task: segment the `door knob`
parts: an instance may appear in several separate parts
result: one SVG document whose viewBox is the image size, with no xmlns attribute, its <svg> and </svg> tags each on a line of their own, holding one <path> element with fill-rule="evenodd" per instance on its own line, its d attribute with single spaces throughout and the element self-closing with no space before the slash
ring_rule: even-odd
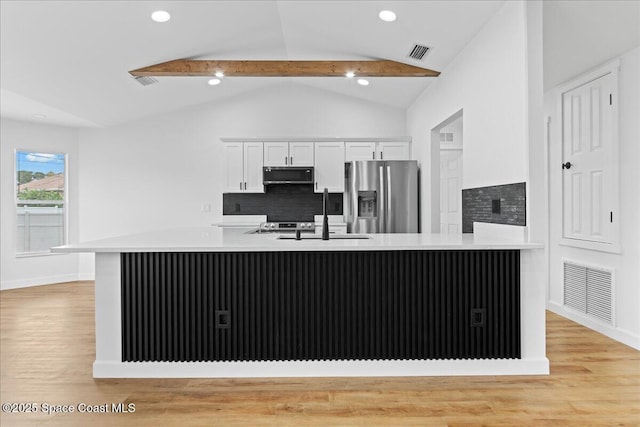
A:
<svg viewBox="0 0 640 427">
<path fill-rule="evenodd" d="M 562 164 L 562 169 L 570 169 L 572 165 L 570 162 L 567 162 Z"/>
</svg>

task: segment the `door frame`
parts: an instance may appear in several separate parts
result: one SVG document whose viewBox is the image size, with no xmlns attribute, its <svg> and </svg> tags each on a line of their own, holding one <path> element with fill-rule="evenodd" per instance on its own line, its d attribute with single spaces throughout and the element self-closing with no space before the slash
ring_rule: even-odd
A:
<svg viewBox="0 0 640 427">
<path fill-rule="evenodd" d="M 430 233 L 440 234 L 440 130 L 458 119 L 463 119 L 463 109 L 460 109 L 431 129 L 430 133 L 431 151 L 430 155 L 431 189 L 431 218 Z M 463 184 L 461 181 L 461 188 L 463 188 Z M 463 169 L 464 167 L 464 159 L 463 161 Z M 464 169 L 463 174 L 464 177 Z"/>
</svg>

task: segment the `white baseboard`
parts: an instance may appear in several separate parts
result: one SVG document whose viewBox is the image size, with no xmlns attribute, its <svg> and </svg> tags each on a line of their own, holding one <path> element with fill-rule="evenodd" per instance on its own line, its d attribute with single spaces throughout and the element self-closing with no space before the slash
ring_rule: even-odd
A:
<svg viewBox="0 0 640 427">
<path fill-rule="evenodd" d="M 72 282 L 82 280 L 93 280 L 93 278 L 86 278 L 80 277 L 86 275 L 72 274 L 67 274 L 65 275 L 49 276 L 24 279 L 11 281 L 5 281 L 0 283 L 0 290 L 5 290 L 22 288 L 68 282 Z"/>
<path fill-rule="evenodd" d="M 638 350 L 640 350 L 640 336 L 626 330 L 608 325 L 590 317 L 568 309 L 559 303 L 548 301 L 547 304 L 547 309 L 559 315 L 569 319 L 586 327 L 602 334 L 608 337 Z"/>
<path fill-rule="evenodd" d="M 79 273 L 78 276 L 78 280 L 83 281 L 95 281 L 95 274 L 93 273 Z"/>
<path fill-rule="evenodd" d="M 411 361 L 407 360 L 377 361 L 289 361 L 231 362 L 141 362 L 96 361 L 93 365 L 93 378 L 195 378 L 268 377 L 339 377 L 424 376 L 458 376 L 515 375 L 549 375 L 549 362 L 547 358 L 542 359 L 444 360 Z"/>
</svg>

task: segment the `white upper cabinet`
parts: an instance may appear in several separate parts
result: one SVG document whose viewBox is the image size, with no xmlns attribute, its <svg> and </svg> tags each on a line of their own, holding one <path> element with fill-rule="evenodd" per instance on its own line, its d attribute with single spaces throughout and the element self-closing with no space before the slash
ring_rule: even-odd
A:
<svg viewBox="0 0 640 427">
<path fill-rule="evenodd" d="M 244 161 L 243 165 L 245 181 L 244 191 L 255 193 L 264 193 L 263 176 L 263 144 L 259 142 L 252 142 L 250 143 L 244 143 Z"/>
<path fill-rule="evenodd" d="M 264 166 L 314 166 L 314 146 L 313 142 L 264 142 Z"/>
<path fill-rule="evenodd" d="M 293 166 L 314 166 L 314 142 L 289 142 L 289 152 L 290 160 L 289 164 Z"/>
<path fill-rule="evenodd" d="M 243 149 L 244 143 L 227 143 L 223 145 L 225 169 L 223 192 L 238 192 L 243 190 L 244 181 L 243 164 Z"/>
<path fill-rule="evenodd" d="M 264 142 L 264 166 L 283 166 L 288 165 L 289 149 L 288 142 Z"/>
<path fill-rule="evenodd" d="M 263 179 L 262 175 L 263 159 L 263 143 L 259 142 L 237 143 L 227 143 L 223 144 L 223 148 L 226 168 L 225 172 L 223 192 L 228 193 L 248 192 L 255 193 L 264 193 Z"/>
<path fill-rule="evenodd" d="M 377 145 L 377 160 L 410 160 L 410 144 L 407 142 L 378 142 Z"/>
<path fill-rule="evenodd" d="M 227 142 L 223 144 L 226 166 L 223 192 L 228 193 L 234 192 L 264 193 L 263 176 L 263 166 L 299 166 L 303 167 L 314 166 L 314 191 L 322 192 L 325 187 L 331 192 L 344 192 L 344 162 L 356 160 L 410 160 L 410 142 L 340 141 L 320 142 L 292 141 L 271 141 L 269 142 Z"/>
<path fill-rule="evenodd" d="M 346 142 L 345 145 L 345 161 L 368 160 L 376 160 L 376 142 Z"/>
<path fill-rule="evenodd" d="M 366 160 L 410 160 L 410 143 L 406 142 L 347 142 L 345 145 L 345 161 Z"/>
<path fill-rule="evenodd" d="M 345 146 L 343 142 L 319 142 L 315 144 L 315 184 L 314 188 L 315 192 L 323 192 L 325 187 L 331 192 L 344 192 L 344 173 L 345 151 Z"/>
</svg>

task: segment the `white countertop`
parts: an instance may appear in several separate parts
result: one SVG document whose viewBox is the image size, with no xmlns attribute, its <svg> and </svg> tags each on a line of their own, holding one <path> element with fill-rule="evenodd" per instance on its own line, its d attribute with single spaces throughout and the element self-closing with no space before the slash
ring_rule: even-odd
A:
<svg viewBox="0 0 640 427">
<path fill-rule="evenodd" d="M 253 252 L 272 251 L 306 251 L 401 250 L 453 250 L 536 249 L 543 248 L 543 244 L 527 242 L 521 239 L 510 239 L 470 234 L 456 235 L 426 234 L 413 233 L 409 234 L 370 234 L 368 239 L 334 239 L 329 241 L 306 239 L 299 241 L 278 239 L 279 233 L 247 234 L 249 228 L 192 227 L 135 234 L 67 245 L 52 248 L 52 252 L 59 253 L 90 252 L 232 252 L 249 251 Z"/>
</svg>

